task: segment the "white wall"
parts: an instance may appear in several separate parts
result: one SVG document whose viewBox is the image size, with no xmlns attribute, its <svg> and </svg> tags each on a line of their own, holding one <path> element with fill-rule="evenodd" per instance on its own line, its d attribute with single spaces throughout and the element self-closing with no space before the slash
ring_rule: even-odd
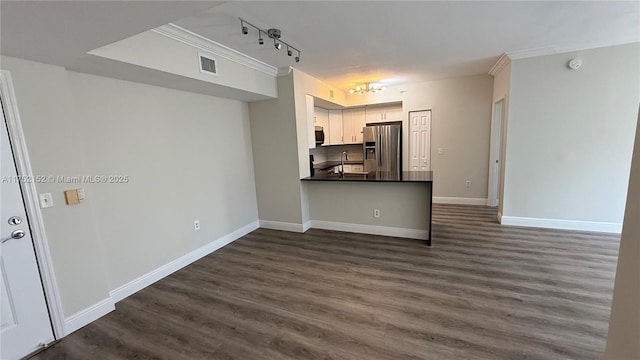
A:
<svg viewBox="0 0 640 360">
<path fill-rule="evenodd" d="M 108 292 L 247 224 L 258 220 L 247 103 L 66 71 L 58 67 L 3 57 L 2 68 L 11 71 L 34 173 L 46 175 L 129 175 L 128 184 L 37 184 L 38 192 L 53 192 L 55 207 L 42 210 L 66 317 L 108 297 Z M 62 191 L 80 186 L 86 189 L 87 201 L 77 206 L 65 206 Z M 201 221 L 201 231 L 192 230 L 196 218 Z"/>
<path fill-rule="evenodd" d="M 622 236 L 619 250 L 618 261 L 607 343 L 604 359 L 610 360 L 625 359 L 640 359 L 640 302 L 640 127 L 636 127 L 635 148 L 633 156 Z M 637 119 L 640 123 L 640 113 Z"/>
<path fill-rule="evenodd" d="M 68 81 L 69 73 L 62 68 L 10 58 L 2 56 L 0 67 L 11 72 L 20 116 L 33 171 L 35 175 L 75 175 L 84 172 L 89 161 L 85 152 L 81 151 L 82 134 L 74 129 L 79 118 L 74 118 L 73 109 L 73 101 Z M 52 192 L 54 207 L 42 210 L 43 217 L 61 299 L 65 315 L 69 316 L 108 297 L 109 287 L 102 243 L 97 230 L 97 219 L 93 210 L 93 195 L 90 191 L 85 205 L 65 207 L 63 191 L 70 188 L 63 184 L 47 183 L 37 183 L 36 187 L 39 193 Z"/>
<path fill-rule="evenodd" d="M 308 182 L 310 214 L 312 221 L 325 221 L 335 223 L 357 224 L 362 225 L 358 231 L 365 232 L 368 226 L 379 226 L 398 229 L 398 231 L 415 230 L 424 232 L 428 229 L 427 218 L 429 210 L 428 184 L 422 183 L 373 183 L 351 182 L 335 182 Z M 378 219 L 373 216 L 374 209 L 379 209 L 382 214 Z"/>
<path fill-rule="evenodd" d="M 503 203 L 503 215 L 507 216 L 593 222 L 622 223 L 636 120 L 637 105 L 640 98 L 640 49 L 638 43 L 513 61 L 511 65 L 511 75 Z M 576 55 L 583 59 L 583 66 L 578 70 L 569 70 L 567 62 Z"/>
<path fill-rule="evenodd" d="M 299 173 L 299 151 L 297 138 L 299 134 L 296 125 L 296 115 L 293 74 L 277 78 L 279 98 L 249 103 L 252 139 L 259 218 L 263 221 L 272 221 L 290 224 L 302 224 L 302 197 Z M 306 128 L 302 132 L 306 135 Z"/>
<path fill-rule="evenodd" d="M 403 111 L 405 116 L 403 127 L 403 154 L 409 154 L 408 112 L 431 109 L 432 113 L 431 156 L 434 175 L 434 197 L 487 198 L 488 164 L 489 151 L 493 80 L 489 75 L 472 76 L 448 79 L 402 86 Z M 403 169 L 409 169 L 408 157 L 404 156 Z M 465 180 L 471 180 L 472 184 L 470 188 L 465 187 Z M 438 155 L 437 148 L 444 148 L 444 155 Z"/>
<path fill-rule="evenodd" d="M 258 98 L 277 97 L 277 90 L 275 77 L 226 58 L 210 51 L 196 47 L 152 31 L 146 31 L 100 48 L 92 50 L 89 54 L 150 69 L 158 70 L 162 72 L 221 86 L 226 88 L 230 98 L 245 96 L 250 99 Z M 202 73 L 199 69 L 199 53 L 216 58 L 217 75 Z M 193 36 L 181 32 L 181 36 L 191 37 Z M 199 86 L 194 86 L 195 90 Z"/>
</svg>

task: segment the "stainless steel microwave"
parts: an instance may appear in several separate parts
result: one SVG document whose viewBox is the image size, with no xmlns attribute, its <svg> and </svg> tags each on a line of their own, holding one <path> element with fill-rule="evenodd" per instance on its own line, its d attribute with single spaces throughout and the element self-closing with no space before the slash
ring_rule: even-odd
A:
<svg viewBox="0 0 640 360">
<path fill-rule="evenodd" d="M 325 138 L 323 127 L 319 126 L 315 126 L 315 141 L 316 145 L 319 145 L 324 144 Z"/>
</svg>

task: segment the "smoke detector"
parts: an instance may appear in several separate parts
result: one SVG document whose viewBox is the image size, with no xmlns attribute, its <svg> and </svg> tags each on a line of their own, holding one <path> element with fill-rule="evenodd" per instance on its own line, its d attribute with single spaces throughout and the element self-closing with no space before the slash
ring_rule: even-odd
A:
<svg viewBox="0 0 640 360">
<path fill-rule="evenodd" d="M 574 58 L 570 60 L 568 64 L 568 67 L 573 70 L 576 70 L 580 68 L 582 64 L 582 60 L 578 58 Z"/>
</svg>

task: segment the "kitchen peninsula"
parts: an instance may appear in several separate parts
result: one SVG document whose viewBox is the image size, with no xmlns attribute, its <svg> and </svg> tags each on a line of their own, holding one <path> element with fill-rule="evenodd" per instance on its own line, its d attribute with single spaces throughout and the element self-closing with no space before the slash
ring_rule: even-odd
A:
<svg viewBox="0 0 640 360">
<path fill-rule="evenodd" d="M 385 226 L 379 226 L 376 220 L 387 218 L 406 229 L 406 237 L 424 239 L 431 247 L 432 219 L 433 171 L 402 172 L 400 174 L 381 172 L 370 172 L 366 174 L 336 174 L 324 171 L 300 180 L 309 184 L 309 203 L 313 218 L 321 220 L 315 222 L 322 224 L 323 220 L 333 222 L 344 217 L 351 217 L 342 221 L 360 223 L 366 226 L 378 226 L 380 230 L 393 228 Z M 410 216 L 407 216 L 407 207 L 411 207 Z M 369 215 L 369 209 L 374 213 Z M 400 218 L 398 213 L 404 213 Z"/>
</svg>

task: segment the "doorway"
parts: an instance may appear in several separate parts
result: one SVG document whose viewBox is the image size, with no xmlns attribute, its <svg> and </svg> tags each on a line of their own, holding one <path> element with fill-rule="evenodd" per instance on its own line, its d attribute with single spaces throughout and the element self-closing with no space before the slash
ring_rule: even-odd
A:
<svg viewBox="0 0 640 360">
<path fill-rule="evenodd" d="M 26 197 L 26 192 L 32 190 L 35 194 L 35 188 L 31 177 L 25 175 L 31 173 L 26 156 L 26 148 L 21 147 L 24 143 L 10 80 L 9 74 L 2 70 L 0 74 L 0 106 L 2 121 L 0 125 L 0 247 L 0 359 L 16 359 L 21 358 L 44 347 L 55 340 L 53 328 L 43 282 L 45 272 L 49 280 L 53 274 L 40 269 L 50 263 L 39 264 L 36 249 L 43 245 L 34 241 L 34 233 L 42 232 L 39 216 L 32 217 L 34 206 L 30 206 L 33 193 Z M 59 317 L 62 312 L 55 308 L 52 312 Z M 53 296 L 53 304 L 59 304 L 58 297 Z"/>
<path fill-rule="evenodd" d="M 409 112 L 409 167 L 410 171 L 431 171 L 431 148 L 430 144 L 431 134 L 431 110 L 425 110 L 423 111 L 413 111 Z"/>
<path fill-rule="evenodd" d="M 488 193 L 487 205 L 491 207 L 497 207 L 500 203 L 500 182 L 502 171 L 502 139 L 503 135 L 502 131 L 504 123 L 504 106 L 505 100 L 503 98 L 494 103 L 493 108 L 493 115 L 491 125 L 490 156 L 489 161 L 489 170 Z"/>
</svg>

